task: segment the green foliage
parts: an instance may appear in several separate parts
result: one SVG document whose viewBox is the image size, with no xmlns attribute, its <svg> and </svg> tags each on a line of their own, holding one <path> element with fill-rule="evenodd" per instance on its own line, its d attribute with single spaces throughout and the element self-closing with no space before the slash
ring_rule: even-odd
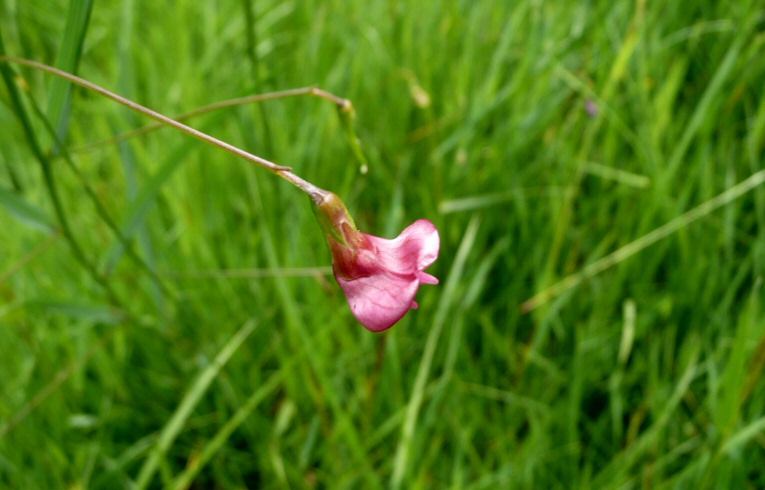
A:
<svg viewBox="0 0 765 490">
<path fill-rule="evenodd" d="M 190 125 L 283 166 L 344 198 L 360 230 L 390 238 L 418 217 L 433 220 L 442 235 L 442 254 L 430 271 L 443 281 L 418 293 L 419 307 L 386 334 L 372 335 L 356 323 L 329 269 L 330 257 L 307 198 L 289 184 L 231 155 L 167 128 L 120 140 L 115 136 L 151 122 L 112 102 L 29 68 L 0 61 L 0 488 L 764 488 L 765 484 L 765 316 L 762 281 L 765 264 L 765 73 L 762 5 L 758 2 L 476 2 L 86 1 L 34 1 L 0 3 L 0 51 L 61 67 L 169 116 L 235 97 L 314 85 L 353 101 L 354 119 L 318 97 L 293 97 L 207 112 L 186 120 Z"/>
</svg>

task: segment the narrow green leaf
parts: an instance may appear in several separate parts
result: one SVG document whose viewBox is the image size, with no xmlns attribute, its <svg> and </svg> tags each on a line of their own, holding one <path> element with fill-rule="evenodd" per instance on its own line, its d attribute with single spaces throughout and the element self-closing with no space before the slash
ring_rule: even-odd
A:
<svg viewBox="0 0 765 490">
<path fill-rule="evenodd" d="M 152 452 L 141 468 L 136 485 L 137 489 L 146 488 L 151 482 L 160 462 L 187 421 L 193 410 L 223 367 L 256 327 L 256 321 L 249 321 L 243 325 L 229 341 L 222 348 L 212 363 L 205 368 L 189 388 L 180 404 L 171 418 L 166 423 Z"/>
<path fill-rule="evenodd" d="M 474 215 L 468 225 L 449 274 L 433 324 L 427 339 L 421 361 L 419 366 L 401 430 L 401 435 L 395 455 L 391 485 L 393 489 L 401 488 L 404 483 L 404 479 L 411 464 L 413 440 L 420 410 L 423 403 L 426 386 L 433 362 L 436 348 L 452 305 L 457 302 L 460 292 L 459 286 L 466 261 L 469 255 L 478 232 L 480 220 Z"/>
<path fill-rule="evenodd" d="M 758 436 L 761 436 L 765 430 L 765 416 L 764 416 L 749 424 L 744 427 L 727 440 L 722 448 L 722 452 L 730 454 L 738 449 L 752 439 Z"/>
<path fill-rule="evenodd" d="M 64 36 L 55 66 L 69 73 L 76 73 L 82 52 L 82 48 L 92 9 L 93 0 L 71 0 Z M 48 117 L 55 127 L 58 138 L 63 140 L 67 130 L 72 87 L 70 82 L 58 78 L 53 80 L 48 105 Z"/>
<path fill-rule="evenodd" d="M 42 310 L 63 315 L 72 318 L 108 324 L 117 324 L 124 319 L 120 311 L 107 305 L 66 302 L 40 302 L 35 305 Z"/>
<path fill-rule="evenodd" d="M 46 232 L 52 232 L 54 228 L 54 220 L 45 212 L 36 206 L 32 204 L 23 197 L 12 190 L 0 186 L 0 206 L 4 207 L 9 213 L 20 221 L 36 229 Z"/>
</svg>

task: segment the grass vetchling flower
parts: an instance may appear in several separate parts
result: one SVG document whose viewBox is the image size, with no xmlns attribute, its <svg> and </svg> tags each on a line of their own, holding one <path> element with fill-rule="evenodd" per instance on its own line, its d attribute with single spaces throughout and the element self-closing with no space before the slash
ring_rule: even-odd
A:
<svg viewBox="0 0 765 490">
<path fill-rule="evenodd" d="M 367 329 L 377 332 L 390 328 L 410 310 L 419 307 L 414 299 L 421 284 L 438 284 L 437 278 L 423 271 L 437 259 L 440 245 L 439 234 L 432 222 L 423 219 L 417 220 L 394 239 L 384 239 L 358 231 L 342 201 L 333 193 L 321 189 L 292 172 L 291 168 L 280 165 L 245 151 L 123 97 L 89 81 L 44 64 L 11 56 L 0 56 L 0 61 L 19 63 L 49 73 L 92 91 L 156 120 L 162 125 L 166 125 L 234 154 L 269 171 L 293 184 L 310 196 L 316 206 L 318 218 L 332 253 L 334 275 L 346 296 L 353 314 Z M 337 107 L 355 154 L 361 162 L 365 160 L 352 126 L 354 112 L 351 102 L 314 87 L 291 91 L 292 95 L 311 95 L 332 101 Z"/>
<path fill-rule="evenodd" d="M 379 332 L 390 328 L 410 310 L 419 307 L 414 299 L 421 284 L 438 284 L 438 279 L 423 271 L 437 259 L 440 243 L 438 232 L 431 221 L 420 219 L 408 227 L 395 239 L 384 239 L 358 231 L 342 201 L 335 194 L 327 193 L 323 200 L 317 203 L 317 215 L 328 242 L 333 259 L 333 269 L 335 277 L 345 294 L 352 312 L 361 324 L 371 331 Z"/>
</svg>

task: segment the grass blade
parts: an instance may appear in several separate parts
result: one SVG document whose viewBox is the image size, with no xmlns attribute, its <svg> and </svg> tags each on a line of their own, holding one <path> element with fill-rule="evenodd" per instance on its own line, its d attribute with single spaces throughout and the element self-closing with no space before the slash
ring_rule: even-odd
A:
<svg viewBox="0 0 765 490">
<path fill-rule="evenodd" d="M 282 369 L 274 375 L 257 389 L 252 394 L 204 447 L 198 457 L 189 463 L 185 470 L 173 480 L 172 489 L 181 490 L 188 488 L 198 474 L 218 451 L 222 449 L 232 434 L 247 418 L 263 400 L 267 396 L 277 389 L 282 383 L 282 379 L 286 374 L 286 370 Z"/>
<path fill-rule="evenodd" d="M 568 276 L 525 301 L 520 307 L 522 312 L 529 312 L 546 303 L 556 296 L 574 287 L 632 256 L 725 205 L 730 203 L 756 188 L 765 182 L 765 170 L 761 170 L 713 198 L 686 212 L 647 234 L 622 247 L 602 258 L 586 266 L 578 272 Z"/>
<path fill-rule="evenodd" d="M 427 380 L 432 366 L 434 355 L 450 309 L 456 298 L 464 267 L 478 232 L 480 219 L 475 214 L 469 222 L 447 279 L 435 318 L 427 339 L 415 380 L 411 396 L 407 405 L 405 417 L 401 429 L 401 435 L 394 459 L 393 473 L 390 485 L 392 489 L 401 488 L 411 462 L 413 440 L 420 408 L 423 403 Z"/>
<path fill-rule="evenodd" d="M 82 53 L 82 49 L 92 10 L 93 0 L 72 0 L 68 12 L 64 36 L 56 62 L 58 68 L 71 73 L 76 73 Z M 48 105 L 48 117 L 56 129 L 56 138 L 64 141 L 68 126 L 72 87 L 71 84 L 61 79 L 56 79 L 52 82 Z"/>
<path fill-rule="evenodd" d="M 11 190 L 0 187 L 0 206 L 4 207 L 10 214 L 25 223 L 38 230 L 49 233 L 54 230 L 53 219 L 38 207 L 30 203 L 24 198 Z"/>
<path fill-rule="evenodd" d="M 136 483 L 136 489 L 146 488 L 150 483 L 161 461 L 180 432 L 194 409 L 224 366 L 256 327 L 257 323 L 252 320 L 244 324 L 222 348 L 212 363 L 203 370 L 187 391 L 184 397 L 171 418 L 166 423 L 153 449 L 141 468 Z"/>
</svg>

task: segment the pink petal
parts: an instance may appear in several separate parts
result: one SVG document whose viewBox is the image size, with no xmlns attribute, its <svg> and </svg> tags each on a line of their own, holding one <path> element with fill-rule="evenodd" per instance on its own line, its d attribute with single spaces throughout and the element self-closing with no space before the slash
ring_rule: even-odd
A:
<svg viewBox="0 0 765 490">
<path fill-rule="evenodd" d="M 336 279 L 345 293 L 354 316 L 368 329 L 377 332 L 389 328 L 403 317 L 409 309 L 416 309 L 418 306 L 414 299 L 420 284 L 438 284 L 438 279 L 422 271 L 435 261 L 439 252 L 440 240 L 437 230 L 431 222 L 426 220 L 417 220 L 403 231 L 397 238 L 390 240 L 366 234 L 353 255 L 335 255 L 333 262 Z"/>
<path fill-rule="evenodd" d="M 435 277 L 427 273 L 420 271 L 417 274 L 418 280 L 419 280 L 421 284 L 425 284 L 434 285 L 439 284 L 439 280 Z"/>
<path fill-rule="evenodd" d="M 392 240 L 384 239 L 370 235 L 366 235 L 378 250 L 383 267 L 401 272 L 413 272 L 417 270 L 423 270 L 432 264 L 437 259 L 440 245 L 440 238 L 434 224 L 427 220 L 420 219 L 402 231 L 398 237 Z"/>
<path fill-rule="evenodd" d="M 361 324 L 371 331 L 378 332 L 388 329 L 403 317 L 410 308 L 419 285 L 417 281 L 413 281 L 408 278 L 383 273 L 351 280 L 346 280 L 336 277 L 339 284 L 345 293 L 352 312 Z"/>
<path fill-rule="evenodd" d="M 420 248 L 417 263 L 417 269 L 421 271 L 433 264 L 438 256 L 440 245 L 440 238 L 437 230 L 434 224 L 427 220 L 421 219 L 416 221 L 402 232 L 400 236 L 406 236 L 419 240 L 419 244 Z"/>
</svg>

